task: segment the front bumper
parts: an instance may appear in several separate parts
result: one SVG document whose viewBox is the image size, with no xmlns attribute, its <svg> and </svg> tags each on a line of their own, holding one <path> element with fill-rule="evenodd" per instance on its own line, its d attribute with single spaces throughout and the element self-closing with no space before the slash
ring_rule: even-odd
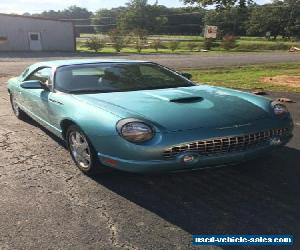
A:
<svg viewBox="0 0 300 250">
<path fill-rule="evenodd" d="M 201 155 L 194 152 L 187 151 L 177 155 L 175 159 L 161 160 L 149 160 L 145 161 L 141 160 L 128 160 L 110 156 L 99 153 L 98 154 L 99 159 L 102 164 L 108 166 L 121 170 L 138 173 L 172 172 L 181 171 L 186 171 L 199 169 L 203 168 L 224 166 L 225 165 L 233 165 L 253 159 L 261 157 L 279 148 L 289 142 L 292 137 L 291 133 L 290 135 L 280 137 L 280 143 L 274 144 L 271 140 L 268 144 L 249 149 L 245 151 L 223 153 L 218 155 L 206 156 Z M 186 163 L 182 160 L 184 156 L 191 154 L 194 156 L 194 161 Z"/>
<path fill-rule="evenodd" d="M 231 127 L 222 129 L 204 128 L 163 133 L 157 133 L 152 140 L 143 144 L 134 144 L 126 141 L 119 136 L 104 137 L 98 136 L 92 137 L 92 142 L 98 154 L 98 158 L 102 164 L 113 168 L 130 172 L 144 173 L 151 172 L 164 172 L 185 171 L 210 167 L 237 164 L 252 159 L 263 157 L 268 153 L 281 147 L 288 143 L 292 137 L 293 127 L 293 120 L 289 117 L 285 119 L 278 119 L 268 118 L 259 120 L 248 126 Z M 174 146 L 189 143 L 195 141 L 210 140 L 210 138 L 238 137 L 264 131 L 274 130 L 286 128 L 285 133 L 276 135 L 272 134 L 264 144 L 245 148 L 239 151 L 232 151 L 213 154 L 203 154 L 200 148 L 189 150 L 191 147 L 174 155 L 170 158 L 166 158 L 165 152 Z M 189 162 L 184 161 L 183 158 L 186 154 L 191 154 L 192 151 L 193 156 L 193 160 Z M 275 137 L 280 139 L 280 143 L 270 143 Z"/>
</svg>

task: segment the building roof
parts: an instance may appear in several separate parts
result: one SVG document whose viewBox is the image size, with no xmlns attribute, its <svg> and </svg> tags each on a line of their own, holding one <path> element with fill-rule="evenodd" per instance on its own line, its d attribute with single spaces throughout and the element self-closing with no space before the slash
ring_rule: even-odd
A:
<svg viewBox="0 0 300 250">
<path fill-rule="evenodd" d="M 65 22 L 74 23 L 71 20 L 69 21 L 65 19 L 63 20 L 51 18 L 42 17 L 32 16 L 28 16 L 13 14 L 0 13 L 0 16 L 2 16 L 16 17 L 21 18 L 32 19 L 39 20 L 52 21 L 61 22 Z"/>
</svg>

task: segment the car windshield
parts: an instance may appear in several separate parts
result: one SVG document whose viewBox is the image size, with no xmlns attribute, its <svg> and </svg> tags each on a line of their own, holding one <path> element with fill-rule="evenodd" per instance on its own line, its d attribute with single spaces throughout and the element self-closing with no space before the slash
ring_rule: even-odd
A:
<svg viewBox="0 0 300 250">
<path fill-rule="evenodd" d="M 141 90 L 183 87 L 194 86 L 191 82 L 185 78 L 161 66 L 151 63 L 101 63 L 97 64 L 90 64 L 80 65 L 64 66 L 57 69 L 55 80 L 55 88 L 60 91 L 72 93 L 99 92 L 116 92 Z"/>
</svg>

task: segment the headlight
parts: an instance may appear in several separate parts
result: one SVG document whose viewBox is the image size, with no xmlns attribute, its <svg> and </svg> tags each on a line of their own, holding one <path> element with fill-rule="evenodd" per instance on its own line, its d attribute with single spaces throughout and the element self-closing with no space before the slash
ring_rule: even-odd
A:
<svg viewBox="0 0 300 250">
<path fill-rule="evenodd" d="M 271 105 L 272 105 L 273 111 L 275 115 L 281 115 L 289 113 L 289 112 L 286 106 L 276 101 L 273 101 Z"/>
<path fill-rule="evenodd" d="M 152 128 L 148 125 L 142 121 L 135 119 L 125 119 L 120 121 L 119 121 L 117 125 L 117 129 L 120 135 L 121 136 L 128 141 L 136 143 L 144 142 L 149 140 L 153 138 L 154 134 L 154 132 Z"/>
</svg>

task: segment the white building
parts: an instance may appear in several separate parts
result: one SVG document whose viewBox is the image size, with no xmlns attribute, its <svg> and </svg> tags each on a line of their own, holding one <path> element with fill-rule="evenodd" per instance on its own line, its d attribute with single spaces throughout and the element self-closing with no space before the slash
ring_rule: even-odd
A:
<svg viewBox="0 0 300 250">
<path fill-rule="evenodd" d="M 76 38 L 73 23 L 69 21 L 63 21 L 45 18 L 27 16 L 3 14 L 0 13 L 0 51 L 76 51 Z"/>
</svg>

